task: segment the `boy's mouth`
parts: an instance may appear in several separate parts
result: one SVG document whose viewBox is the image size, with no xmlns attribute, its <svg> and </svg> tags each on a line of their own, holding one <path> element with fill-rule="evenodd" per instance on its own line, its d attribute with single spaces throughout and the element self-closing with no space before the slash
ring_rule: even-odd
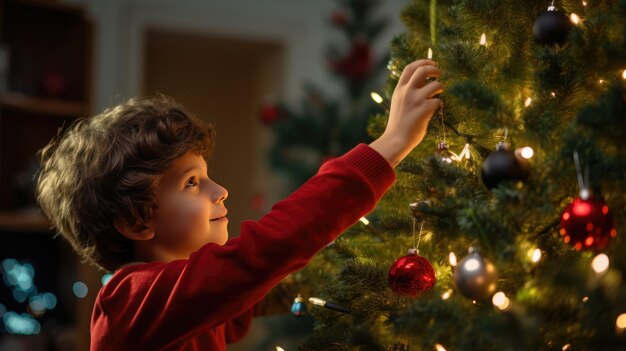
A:
<svg viewBox="0 0 626 351">
<path fill-rule="evenodd" d="M 218 217 L 212 219 L 209 221 L 216 221 L 226 219 L 227 212 L 222 215 Z"/>
</svg>

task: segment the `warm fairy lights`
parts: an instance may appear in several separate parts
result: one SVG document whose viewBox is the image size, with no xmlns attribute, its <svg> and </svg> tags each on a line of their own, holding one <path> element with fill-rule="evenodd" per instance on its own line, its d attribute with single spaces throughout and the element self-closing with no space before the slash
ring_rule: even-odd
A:
<svg viewBox="0 0 626 351">
<path fill-rule="evenodd" d="M 626 68 L 622 73 L 622 79 L 625 79 L 626 81 Z"/>
<path fill-rule="evenodd" d="M 542 254 L 540 249 L 538 248 L 535 249 L 530 251 L 529 253 L 531 257 L 532 262 L 536 263 L 540 261 Z"/>
<path fill-rule="evenodd" d="M 433 54 L 433 52 L 431 48 L 429 48 L 428 51 L 427 58 L 430 60 L 432 60 Z"/>
<path fill-rule="evenodd" d="M 276 351 L 285 351 L 282 347 L 278 346 L 276 346 Z"/>
<path fill-rule="evenodd" d="M 525 107 L 531 106 L 530 105 L 532 101 L 532 100 L 529 96 L 525 101 L 524 106 L 525 104 Z"/>
<path fill-rule="evenodd" d="M 603 254 L 599 254 L 592 260 L 592 264 L 591 264 L 593 269 L 597 275 L 601 275 L 605 273 L 608 270 L 609 266 L 609 259 L 607 255 Z"/>
<path fill-rule="evenodd" d="M 443 294 L 442 293 L 442 298 L 443 300 L 447 300 L 452 294 L 453 290 L 451 289 L 450 289 L 447 291 Z"/>
<path fill-rule="evenodd" d="M 526 159 L 528 159 L 532 158 L 534 154 L 534 150 L 530 147 L 527 146 L 527 147 L 522 148 L 520 151 L 521 156 Z"/>
<path fill-rule="evenodd" d="M 371 92 L 370 96 L 376 103 L 381 104 L 383 102 L 383 98 L 377 93 L 375 92 Z"/>
<path fill-rule="evenodd" d="M 440 344 L 436 343 L 435 346 L 436 351 L 448 351 Z"/>
<path fill-rule="evenodd" d="M 453 267 L 457 265 L 457 259 L 454 253 L 455 252 L 450 252 L 449 257 L 449 261 L 451 266 L 453 266 Z"/>
<path fill-rule="evenodd" d="M 571 13 L 570 16 L 570 21 L 575 25 L 576 25 L 580 24 L 581 20 L 579 16 L 577 14 L 573 13 Z"/>
<path fill-rule="evenodd" d="M 480 38 L 480 45 L 482 46 L 486 46 L 487 41 L 486 40 L 486 34 L 484 33 L 483 32 Z"/>
<path fill-rule="evenodd" d="M 497 307 L 502 310 L 504 310 L 508 309 L 510 305 L 510 301 L 503 292 L 498 292 L 492 296 L 492 303 Z"/>
<path fill-rule="evenodd" d="M 369 225 L 370 222 L 369 221 L 366 217 L 361 217 L 359 220 L 365 225 Z"/>
<path fill-rule="evenodd" d="M 623 313 L 619 315 L 616 320 L 616 327 L 620 332 L 626 329 L 626 313 Z"/>
</svg>

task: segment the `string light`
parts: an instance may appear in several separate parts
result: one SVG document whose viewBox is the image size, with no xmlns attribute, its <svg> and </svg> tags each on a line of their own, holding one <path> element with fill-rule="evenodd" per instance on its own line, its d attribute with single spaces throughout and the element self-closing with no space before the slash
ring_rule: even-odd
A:
<svg viewBox="0 0 626 351">
<path fill-rule="evenodd" d="M 532 100 L 529 96 L 525 101 L 524 106 L 525 104 L 525 107 L 531 106 L 530 105 L 532 101 Z"/>
<path fill-rule="evenodd" d="M 587 4 L 587 2 L 583 0 L 582 3 L 583 6 L 586 6 Z"/>
<path fill-rule="evenodd" d="M 453 266 L 453 267 L 457 265 L 457 259 L 454 253 L 455 252 L 450 252 L 449 257 L 449 261 L 451 266 Z"/>
<path fill-rule="evenodd" d="M 576 25 L 580 24 L 581 20 L 579 16 L 577 14 L 573 13 L 571 13 L 570 16 L 570 21 L 575 25 Z"/>
<path fill-rule="evenodd" d="M 536 263 L 540 261 L 542 254 L 540 249 L 538 248 L 534 248 L 536 249 L 531 249 L 529 252 L 529 256 L 531 256 L 531 258 L 532 262 Z"/>
<path fill-rule="evenodd" d="M 282 347 L 278 346 L 276 346 L 276 351 L 285 351 Z"/>
<path fill-rule="evenodd" d="M 480 45 L 482 46 L 486 46 L 486 34 L 484 33 L 483 32 L 480 38 Z"/>
<path fill-rule="evenodd" d="M 361 217 L 359 220 L 365 225 L 369 225 L 370 221 L 365 217 Z"/>
<path fill-rule="evenodd" d="M 510 301 L 503 292 L 497 292 L 492 298 L 492 303 L 497 307 L 502 310 L 507 310 L 510 305 Z"/>
<path fill-rule="evenodd" d="M 583 297 L 582 301 L 585 303 L 589 301 L 589 297 L 585 296 L 586 297 Z"/>
<path fill-rule="evenodd" d="M 440 344 L 436 343 L 435 346 L 436 351 L 447 351 L 444 346 L 443 346 Z"/>
<path fill-rule="evenodd" d="M 619 315 L 616 320 L 616 327 L 620 332 L 626 329 L 626 313 L 623 313 Z"/>
<path fill-rule="evenodd" d="M 622 73 L 622 79 L 625 79 L 626 81 L 626 68 Z"/>
<path fill-rule="evenodd" d="M 383 98 L 377 93 L 375 92 L 371 92 L 370 96 L 376 103 L 381 104 L 383 102 Z"/>
<path fill-rule="evenodd" d="M 433 52 L 431 48 L 429 48 L 428 51 L 427 58 L 430 60 L 432 60 L 433 54 Z"/>
<path fill-rule="evenodd" d="M 555 92 L 551 92 L 550 94 L 552 97 L 556 97 L 556 93 Z"/>
<path fill-rule="evenodd" d="M 451 290 L 453 289 L 450 289 L 447 291 L 443 294 L 442 293 L 442 298 L 443 300 L 447 300 L 451 295 L 453 291 Z"/>
<path fill-rule="evenodd" d="M 530 147 L 526 146 L 528 147 L 523 147 L 520 151 L 521 156 L 526 159 L 528 159 L 532 158 L 534 154 L 534 150 Z"/>
<path fill-rule="evenodd" d="M 564 351 L 568 350 L 571 346 L 571 344 L 567 343 L 569 344 L 564 345 L 562 348 L 563 351 Z"/>
<path fill-rule="evenodd" d="M 373 101 L 375 101 L 377 104 L 382 105 L 385 109 L 389 110 L 390 108 L 389 104 L 386 102 L 384 100 L 381 95 L 375 92 L 371 92 L 370 95 Z"/>
<path fill-rule="evenodd" d="M 592 267 L 595 272 L 597 275 L 601 275 L 605 273 L 608 270 L 609 266 L 609 259 L 607 255 L 603 254 L 598 254 L 592 261 Z"/>
</svg>

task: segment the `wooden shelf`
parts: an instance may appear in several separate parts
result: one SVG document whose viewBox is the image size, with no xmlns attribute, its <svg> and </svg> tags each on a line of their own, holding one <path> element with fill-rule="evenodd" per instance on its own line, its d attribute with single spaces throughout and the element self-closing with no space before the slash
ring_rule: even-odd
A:
<svg viewBox="0 0 626 351">
<path fill-rule="evenodd" d="M 76 118 L 81 117 L 85 114 L 85 107 L 82 102 L 72 101 L 31 96 L 26 94 L 14 92 L 2 92 L 0 95 L 0 106 L 6 108 L 10 108 L 32 113 L 36 113 Z"/>
<path fill-rule="evenodd" d="M 47 218 L 37 209 L 25 209 L 27 210 L 0 211 L 0 231 L 30 232 L 51 233 L 50 227 L 51 225 Z"/>
</svg>

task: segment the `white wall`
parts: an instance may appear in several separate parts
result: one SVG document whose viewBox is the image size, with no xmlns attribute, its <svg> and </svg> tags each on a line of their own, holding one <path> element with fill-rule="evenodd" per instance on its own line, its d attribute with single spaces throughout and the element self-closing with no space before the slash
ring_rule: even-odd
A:
<svg viewBox="0 0 626 351">
<path fill-rule="evenodd" d="M 95 31 L 94 66 L 94 113 L 105 107 L 140 93 L 141 88 L 142 36 L 143 30 L 148 26 L 240 37 L 266 39 L 284 42 L 286 49 L 286 56 L 284 91 L 279 93 L 277 97 L 296 104 L 303 91 L 303 83 L 309 81 L 326 88 L 329 93 L 336 93 L 340 91 L 325 67 L 324 50 L 329 41 L 341 39 L 340 32 L 329 24 L 330 15 L 339 7 L 336 0 L 175 0 L 66 0 L 64 2 L 82 4 L 93 19 Z M 376 14 L 391 19 L 391 25 L 377 43 L 376 53 L 386 52 L 392 36 L 405 30 L 399 19 L 399 12 L 408 4 L 410 0 L 383 0 Z"/>
</svg>

